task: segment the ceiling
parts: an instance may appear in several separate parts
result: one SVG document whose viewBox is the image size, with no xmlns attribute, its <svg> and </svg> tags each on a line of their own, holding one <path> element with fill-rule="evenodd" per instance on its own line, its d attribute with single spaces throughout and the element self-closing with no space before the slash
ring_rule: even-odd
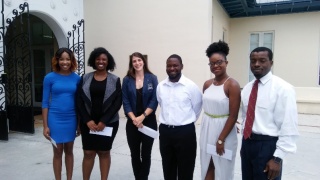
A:
<svg viewBox="0 0 320 180">
<path fill-rule="evenodd" d="M 305 12 L 320 11 L 320 0 L 291 0 L 278 2 L 262 3 L 260 4 L 256 3 L 256 0 L 218 0 L 218 1 L 229 15 L 231 18 L 244 17 L 257 16 L 270 15 L 283 14 L 296 13 Z"/>
</svg>

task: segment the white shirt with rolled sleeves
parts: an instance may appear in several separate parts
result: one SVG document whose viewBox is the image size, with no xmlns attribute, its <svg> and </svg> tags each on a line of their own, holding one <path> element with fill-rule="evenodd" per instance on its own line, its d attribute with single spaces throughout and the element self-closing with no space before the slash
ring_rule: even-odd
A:
<svg viewBox="0 0 320 180">
<path fill-rule="evenodd" d="M 202 94 L 198 86 L 194 82 L 182 75 L 178 82 L 173 83 L 167 78 L 159 83 L 157 87 L 157 99 L 159 104 L 161 108 L 159 119 L 160 123 L 168 125 L 172 125 L 177 126 L 186 125 L 194 122 L 198 119 L 202 109 Z"/>
<path fill-rule="evenodd" d="M 275 76 L 270 72 L 262 77 L 258 85 L 258 93 L 255 111 L 255 117 L 252 132 L 258 134 L 273 136 L 277 136 L 279 138 L 276 144 L 276 149 L 273 156 L 283 159 L 287 153 L 293 153 L 297 150 L 296 144 L 296 140 L 299 135 L 298 130 L 298 118 L 296 101 L 296 97 L 294 87 L 282 79 L 276 76 Z M 243 89 L 241 93 L 242 111 L 243 124 L 242 131 L 243 131 L 245 123 L 245 119 L 251 91 L 255 79 L 248 83 Z"/>
</svg>

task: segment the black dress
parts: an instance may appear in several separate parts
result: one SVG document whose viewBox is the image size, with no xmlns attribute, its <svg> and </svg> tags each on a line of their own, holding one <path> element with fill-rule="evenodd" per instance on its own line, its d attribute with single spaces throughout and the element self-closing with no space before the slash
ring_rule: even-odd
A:
<svg viewBox="0 0 320 180">
<path fill-rule="evenodd" d="M 106 124 L 107 127 L 113 127 L 112 137 L 99 135 L 91 134 L 89 132 L 90 130 L 86 124 L 82 123 L 81 128 L 81 132 L 83 148 L 85 150 L 107 151 L 111 149 L 112 148 L 112 144 L 118 129 L 119 123 L 119 121 L 115 121 L 117 122 Z M 96 124 L 98 124 L 103 114 L 102 108 L 103 106 L 103 101 L 105 93 L 106 88 L 107 78 L 106 79 L 102 81 L 97 81 L 94 77 L 90 85 L 90 93 L 92 106 L 91 111 L 91 119 L 95 121 Z"/>
</svg>

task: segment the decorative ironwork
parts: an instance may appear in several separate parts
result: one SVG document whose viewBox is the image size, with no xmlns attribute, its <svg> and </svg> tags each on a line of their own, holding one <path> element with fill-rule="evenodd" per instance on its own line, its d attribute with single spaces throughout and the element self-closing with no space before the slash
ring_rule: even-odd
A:
<svg viewBox="0 0 320 180">
<path fill-rule="evenodd" d="M 84 20 L 82 19 L 77 22 L 77 24 L 74 24 L 72 28 L 73 28 L 71 32 L 70 30 L 67 34 L 68 44 L 68 48 L 72 50 L 74 53 L 77 60 L 78 68 L 76 72 L 79 75 L 83 75 L 85 72 L 85 50 L 84 31 L 85 33 L 84 24 Z M 71 40 L 72 42 L 72 43 L 70 42 Z"/>
<path fill-rule="evenodd" d="M 2 78 L 0 80 L 0 139 L 3 140 L 8 140 L 8 127 L 7 116 L 5 100 L 5 84 Z M 0 29 L 0 71 L 1 77 L 4 73 L 4 64 L 5 48 L 4 43 L 5 27 L 5 23 L 4 18 L 5 20 L 4 9 L 4 0 L 2 0 L 1 8 L 2 6 L 1 13 L 2 23 Z"/>
<path fill-rule="evenodd" d="M 1 45 L 0 54 L 0 74 L 3 74 L 4 72 L 4 57 L 5 53 L 4 38 L 5 32 L 4 9 L 4 1 L 2 0 L 2 10 L 1 8 L 2 23 L 0 29 L 0 47 Z M 5 86 L 1 79 L 0 84 L 0 111 L 5 111 Z"/>
<path fill-rule="evenodd" d="M 6 86 L 6 91 L 8 91 L 6 98 L 8 106 L 11 105 L 15 105 L 19 106 L 28 107 L 32 106 L 32 100 L 31 77 L 30 79 L 31 73 L 31 67 L 29 47 L 30 45 L 29 39 L 29 35 L 23 33 L 14 37 L 6 46 L 7 50 L 5 63 L 5 69 L 8 75 L 8 82 Z"/>
<path fill-rule="evenodd" d="M 0 89 L 0 103 L 5 102 L 1 106 L 7 113 L 7 118 L 9 119 L 10 129 L 23 132 L 34 133 L 33 103 L 32 91 L 31 52 L 31 43 L 29 10 L 29 6 L 27 2 L 19 5 L 19 10 L 15 9 L 12 11 L 13 17 L 6 19 L 6 27 L 3 23 L 2 31 L 3 49 L 2 56 L 0 59 L 0 73 L 6 73 L 6 84 L 2 83 Z"/>
</svg>

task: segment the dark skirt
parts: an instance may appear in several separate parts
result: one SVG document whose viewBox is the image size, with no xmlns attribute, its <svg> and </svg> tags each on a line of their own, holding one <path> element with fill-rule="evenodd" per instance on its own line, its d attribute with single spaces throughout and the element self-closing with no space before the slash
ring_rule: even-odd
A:
<svg viewBox="0 0 320 180">
<path fill-rule="evenodd" d="M 111 137 L 107 136 L 97 135 L 93 134 L 89 134 L 89 129 L 86 124 L 81 123 L 81 134 L 82 140 L 83 150 L 105 151 L 108 151 L 112 149 L 112 145 L 115 137 L 117 133 L 119 125 L 119 121 L 114 122 L 109 124 L 106 124 L 106 127 L 113 127 L 112 135 Z"/>
</svg>

